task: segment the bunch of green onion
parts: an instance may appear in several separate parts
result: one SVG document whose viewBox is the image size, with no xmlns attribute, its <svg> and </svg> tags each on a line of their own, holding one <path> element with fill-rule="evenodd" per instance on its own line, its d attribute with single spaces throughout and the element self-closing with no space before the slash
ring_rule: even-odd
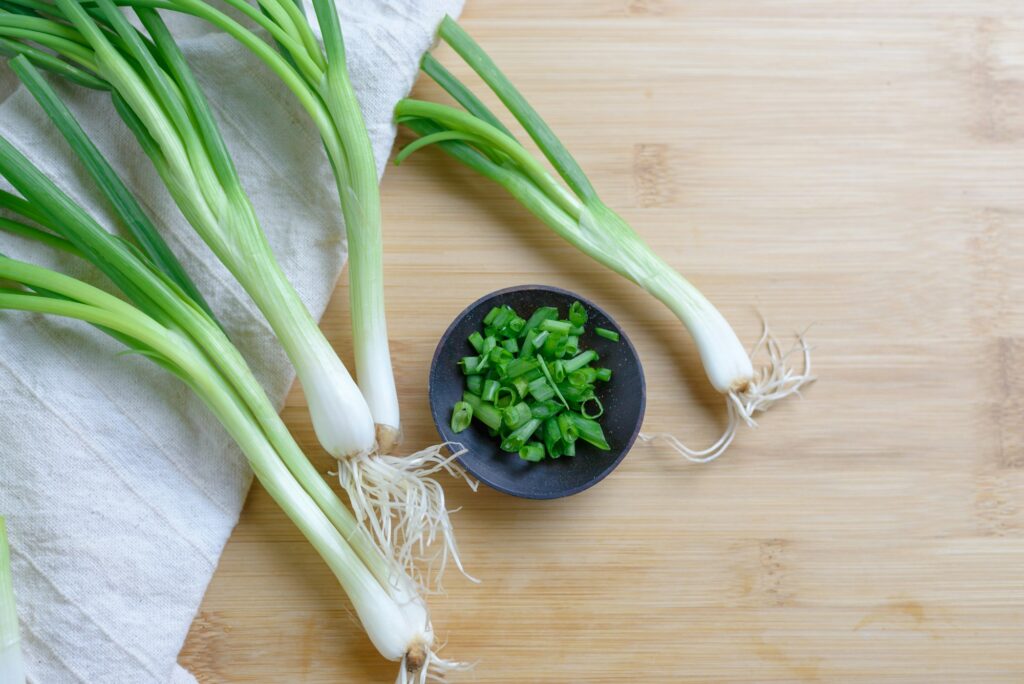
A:
<svg viewBox="0 0 1024 684">
<path fill-rule="evenodd" d="M 455 159 L 504 187 L 509 193 L 569 243 L 607 267 L 639 285 L 667 306 L 681 321 L 695 341 L 709 381 L 727 399 L 728 424 L 722 436 L 710 448 L 694 450 L 670 435 L 645 435 L 646 440 L 662 438 L 689 460 L 704 462 L 717 458 L 731 445 L 740 422 L 755 426 L 754 415 L 812 382 L 809 349 L 800 339 L 803 368 L 798 371 L 787 367 L 787 357 L 766 331 L 749 355 L 724 317 L 691 283 L 658 256 L 623 218 L 602 202 L 586 174 L 550 128 L 480 46 L 450 17 L 445 17 L 438 34 L 479 75 L 529 135 L 565 183 L 559 182 L 472 91 L 429 54 L 424 57 L 421 68 L 463 108 L 410 99 L 401 100 L 395 109 L 396 119 L 421 136 L 396 156 L 397 163 L 427 145 L 438 144 Z M 768 364 L 756 373 L 751 358 L 764 349 L 768 354 Z"/>
<path fill-rule="evenodd" d="M 249 293 L 271 325 L 292 362 L 305 391 L 315 431 L 322 446 L 339 460 L 339 475 L 358 519 L 367 523 L 378 542 L 419 579 L 422 566 L 439 581 L 449 558 L 462 568 L 441 486 L 431 477 L 440 472 L 465 476 L 454 461 L 462 451 L 440 444 L 406 457 L 386 455 L 400 434 L 399 412 L 384 316 L 379 192 L 375 163 L 362 116 L 347 73 L 343 40 L 334 0 L 313 0 L 324 48 L 306 18 L 291 0 L 260 0 L 259 10 L 244 0 L 230 0 L 226 3 L 269 34 L 272 44 L 204 0 L 118 0 L 118 4 L 131 6 L 147 33 L 133 29 L 111 0 L 84 3 L 80 0 L 6 0 L 0 6 L 0 49 L 85 86 L 110 91 L 118 112 L 136 136 L 186 219 Z M 229 34 L 260 58 L 295 95 L 316 125 L 336 178 L 348 239 L 351 307 L 358 387 L 305 308 L 271 252 L 205 98 L 157 9 L 192 14 Z"/>
<path fill-rule="evenodd" d="M 24 684 L 25 678 L 20 643 L 20 635 L 13 591 L 9 548 L 6 529 L 5 519 L 0 516 L 0 682 L 7 684 Z"/>
<path fill-rule="evenodd" d="M 88 260 L 118 288 L 125 299 L 49 269 L 0 255 L 0 283 L 13 284 L 0 288 L 0 309 L 28 311 L 86 321 L 182 380 L 202 399 L 243 451 L 262 485 L 320 554 L 340 582 L 373 644 L 384 657 L 402 663 L 399 681 L 425 681 L 429 669 L 442 672 L 461 666 L 438 658 L 433 651 L 433 629 L 416 581 L 384 551 L 340 500 L 298 447 L 248 366 L 201 301 L 187 294 L 195 289 L 141 207 L 30 62 L 23 56 L 14 59 L 14 67 L 36 95 L 51 105 L 47 111 L 103 191 L 131 240 L 109 233 L 5 139 L 0 136 L 0 174 L 18 193 L 3 193 L 4 206 L 13 217 L 0 220 L 0 229 Z"/>
</svg>

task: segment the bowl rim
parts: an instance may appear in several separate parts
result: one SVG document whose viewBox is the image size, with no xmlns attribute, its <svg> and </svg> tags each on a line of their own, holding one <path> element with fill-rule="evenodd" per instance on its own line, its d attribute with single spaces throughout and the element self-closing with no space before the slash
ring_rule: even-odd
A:
<svg viewBox="0 0 1024 684">
<path fill-rule="evenodd" d="M 620 342 L 625 342 L 629 352 L 635 361 L 639 372 L 640 390 L 638 420 L 621 451 L 605 470 L 586 483 L 553 494 L 536 495 L 513 491 L 482 477 L 460 456 L 455 459 L 469 474 L 489 487 L 504 494 L 520 498 L 538 500 L 551 500 L 571 496 L 582 492 L 598 484 L 614 471 L 631 451 L 640 433 L 646 413 L 646 377 L 639 353 L 626 332 L 606 310 L 589 299 L 574 292 L 557 286 L 530 283 L 502 288 L 483 295 L 462 309 L 453 319 L 439 339 L 429 367 L 427 392 L 431 418 L 440 437 L 445 438 L 433 404 L 434 370 L 439 362 L 442 350 L 451 337 L 457 325 L 473 310 L 487 300 L 509 294 L 533 290 L 552 292 L 571 297 L 598 311 L 606 318 L 613 323 L 620 333 Z M 446 444 L 450 452 L 455 453 L 451 446 L 457 440 L 449 440 Z"/>
</svg>

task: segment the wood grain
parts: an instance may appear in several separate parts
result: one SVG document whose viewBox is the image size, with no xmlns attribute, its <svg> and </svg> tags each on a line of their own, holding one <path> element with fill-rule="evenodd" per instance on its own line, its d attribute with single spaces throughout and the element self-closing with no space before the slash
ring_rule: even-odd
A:
<svg viewBox="0 0 1024 684">
<path fill-rule="evenodd" d="M 484 583 L 478 587 L 453 576 L 431 605 L 447 656 L 479 661 L 473 682 L 645 682 L 668 681 L 1018 682 L 1024 680 L 1024 121 L 1024 3 L 1009 1 L 770 0 L 471 0 L 464 21 L 577 154 L 608 202 L 625 213 L 664 257 L 687 273 L 731 320 L 744 340 L 756 340 L 760 312 L 785 335 L 810 324 L 820 382 L 801 400 L 778 406 L 713 466 L 689 466 L 661 448 L 636 448 L 613 477 L 580 496 L 553 502 L 525 502 L 484 490 L 473 495 L 454 483 L 448 488 L 466 561 Z M 573 251 L 500 192 L 427 150 L 385 177 L 387 298 L 408 447 L 434 442 L 426 401 L 426 373 L 435 342 L 455 314 L 481 293 L 515 284 L 540 281 L 576 290 L 600 302 L 628 329 L 644 358 L 649 388 L 647 430 L 671 430 L 699 445 L 721 429 L 724 407 L 702 376 L 691 344 L 673 317 L 638 290 Z M 258 486 L 254 489 L 180 658 L 203 682 L 387 682 L 394 676 L 350 618 L 340 589 L 320 560 Z M 331 465 L 316 448 L 298 389 L 284 414 L 322 471 Z M 346 294 L 341 286 L 323 325 L 349 359 Z"/>
</svg>

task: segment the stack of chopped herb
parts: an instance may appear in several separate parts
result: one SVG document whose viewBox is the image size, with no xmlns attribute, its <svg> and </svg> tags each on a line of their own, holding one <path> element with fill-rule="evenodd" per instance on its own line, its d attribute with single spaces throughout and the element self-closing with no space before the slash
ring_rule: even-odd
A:
<svg viewBox="0 0 1024 684">
<path fill-rule="evenodd" d="M 576 455 L 576 442 L 579 438 L 601 450 L 610 449 L 598 420 L 605 411 L 595 391 L 596 383 L 610 381 L 611 369 L 593 366 L 600 358 L 594 350 L 581 350 L 581 339 L 585 333 L 588 314 L 583 304 L 576 300 L 569 308 L 567 318 L 561 319 L 556 307 L 540 307 L 526 320 L 508 305 L 492 308 L 483 320 L 483 331 L 474 331 L 467 339 L 478 354 L 462 358 L 459 363 L 467 382 L 462 401 L 454 404 L 451 428 L 456 434 L 466 429 L 474 417 L 488 428 L 493 436 L 501 438 L 501 450 L 519 454 L 520 458 L 531 462 Z M 618 342 L 618 332 L 597 327 L 593 330 L 597 335 Z"/>
</svg>

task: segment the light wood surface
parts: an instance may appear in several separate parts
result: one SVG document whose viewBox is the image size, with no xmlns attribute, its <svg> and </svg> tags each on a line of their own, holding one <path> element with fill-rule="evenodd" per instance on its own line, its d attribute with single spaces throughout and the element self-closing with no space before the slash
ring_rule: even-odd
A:
<svg viewBox="0 0 1024 684">
<path fill-rule="evenodd" d="M 480 661 L 469 682 L 1001 682 L 1024 682 L 1024 4 L 1017 0 L 904 1 L 878 0 L 470 0 L 464 21 L 576 153 L 604 196 L 722 309 L 745 341 L 755 341 L 762 313 L 781 335 L 811 327 L 819 381 L 802 400 L 776 407 L 721 460 L 709 466 L 688 465 L 663 448 L 636 447 L 613 476 L 585 494 L 554 502 L 525 502 L 484 489 L 473 495 L 454 482 L 448 488 L 465 560 L 484 583 L 477 587 L 452 574 L 431 608 L 448 657 Z M 435 442 L 426 399 L 427 368 L 438 336 L 464 305 L 489 290 L 533 281 L 576 290 L 605 306 L 632 335 L 645 363 L 649 390 L 646 430 L 675 432 L 699 445 L 720 430 L 725 409 L 702 375 L 691 343 L 679 324 L 651 298 L 573 251 L 493 186 L 457 168 L 436 151 L 425 151 L 385 176 L 387 299 L 408 448 Z M 348 613 L 343 594 L 325 566 L 260 488 L 255 486 L 180 658 L 204 682 L 392 682 L 396 669 L 377 655 Z M 285 412 L 289 424 L 324 472 L 331 465 L 316 448 L 298 389 Z M 345 358 L 351 358 L 344 284 L 323 324 Z"/>
</svg>

